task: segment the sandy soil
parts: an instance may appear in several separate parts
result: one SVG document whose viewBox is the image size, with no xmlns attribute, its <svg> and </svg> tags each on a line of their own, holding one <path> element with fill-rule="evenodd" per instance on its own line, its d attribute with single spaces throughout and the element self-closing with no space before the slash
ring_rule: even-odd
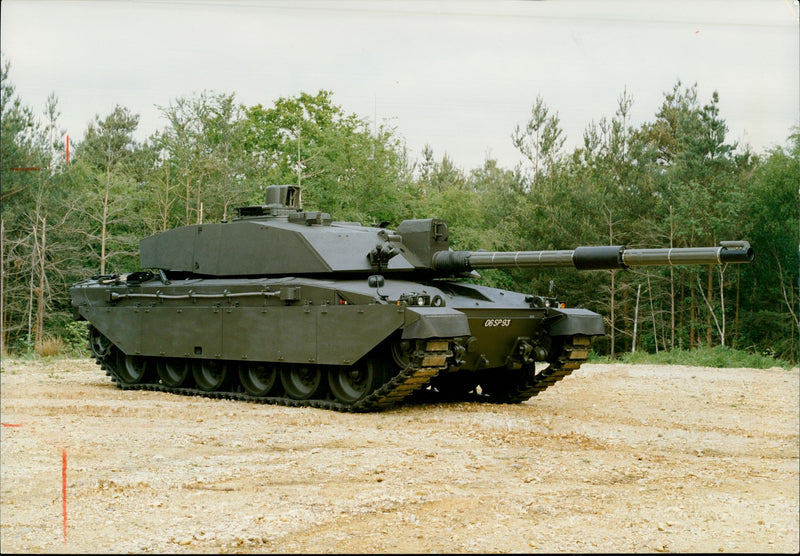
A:
<svg viewBox="0 0 800 556">
<path fill-rule="evenodd" d="M 798 552 L 800 387 L 798 370 L 718 369 L 676 366 L 587 365 L 535 399 L 514 407 L 466 403 L 408 406 L 377 414 L 349 414 L 143 392 L 122 392 L 89 360 L 30 362 L 9 359 L 2 361 L 1 402 L 0 551 L 6 552 L 170 553 L 270 552 L 295 553 L 434 552 Z"/>
</svg>

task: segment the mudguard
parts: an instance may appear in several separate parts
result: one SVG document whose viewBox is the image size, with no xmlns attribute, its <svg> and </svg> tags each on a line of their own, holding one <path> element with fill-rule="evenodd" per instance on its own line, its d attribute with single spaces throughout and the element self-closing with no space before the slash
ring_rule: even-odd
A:
<svg viewBox="0 0 800 556">
<path fill-rule="evenodd" d="M 551 336 L 571 336 L 575 335 L 594 336 L 600 336 L 604 335 L 604 326 L 602 316 L 589 310 L 576 308 L 572 309 L 554 309 L 550 312 L 555 313 L 547 318 L 550 323 L 549 330 Z"/>
<path fill-rule="evenodd" d="M 451 338 L 470 336 L 470 331 L 467 316 L 462 312 L 454 309 L 431 307 L 406 307 L 405 312 L 405 323 L 402 334 L 402 339 Z"/>
</svg>

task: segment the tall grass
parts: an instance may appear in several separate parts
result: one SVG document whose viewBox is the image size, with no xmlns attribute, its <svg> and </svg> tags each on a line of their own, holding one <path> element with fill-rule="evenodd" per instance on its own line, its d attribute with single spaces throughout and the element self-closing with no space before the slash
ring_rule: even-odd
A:
<svg viewBox="0 0 800 556">
<path fill-rule="evenodd" d="M 60 337 L 48 337 L 44 339 L 34 347 L 35 353 L 41 357 L 51 357 L 61 355 L 66 350 L 66 344 Z"/>
<path fill-rule="evenodd" d="M 776 367 L 787 369 L 793 368 L 792 363 L 787 361 L 734 349 L 724 346 L 716 346 L 711 348 L 700 348 L 692 350 L 675 349 L 654 354 L 644 352 L 626 353 L 614 360 L 607 357 L 590 358 L 592 362 L 601 363 L 615 363 L 667 365 L 671 364 L 693 366 L 700 366 L 722 368 L 757 368 L 762 369 Z"/>
</svg>

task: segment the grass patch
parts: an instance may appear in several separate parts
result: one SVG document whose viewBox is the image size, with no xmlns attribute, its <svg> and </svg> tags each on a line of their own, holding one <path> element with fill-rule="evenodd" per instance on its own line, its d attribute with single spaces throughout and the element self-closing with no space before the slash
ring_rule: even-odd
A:
<svg viewBox="0 0 800 556">
<path fill-rule="evenodd" d="M 700 348 L 692 350 L 675 349 L 668 351 L 662 351 L 657 354 L 643 352 L 631 353 L 624 353 L 614 360 L 606 356 L 590 358 L 591 362 L 602 363 L 622 363 L 637 364 L 702 366 L 720 368 L 756 368 L 763 369 L 775 367 L 790 369 L 795 366 L 791 362 L 744 351 L 732 349 L 726 346 L 716 346 L 712 348 Z"/>
<path fill-rule="evenodd" d="M 34 347 L 35 353 L 41 357 L 51 357 L 60 355 L 65 351 L 66 345 L 62 339 L 57 337 L 54 338 L 50 337 L 44 339 Z"/>
</svg>

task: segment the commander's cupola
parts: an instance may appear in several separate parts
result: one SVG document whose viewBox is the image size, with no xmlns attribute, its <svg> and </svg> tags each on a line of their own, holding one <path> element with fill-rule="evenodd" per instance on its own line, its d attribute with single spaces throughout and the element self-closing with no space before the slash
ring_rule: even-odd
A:
<svg viewBox="0 0 800 556">
<path fill-rule="evenodd" d="M 294 185 L 270 185 L 266 187 L 265 201 L 265 205 L 259 205 L 240 207 L 236 207 L 237 216 L 234 220 L 263 217 L 287 217 L 293 214 L 301 212 L 301 193 L 300 186 Z"/>
</svg>

